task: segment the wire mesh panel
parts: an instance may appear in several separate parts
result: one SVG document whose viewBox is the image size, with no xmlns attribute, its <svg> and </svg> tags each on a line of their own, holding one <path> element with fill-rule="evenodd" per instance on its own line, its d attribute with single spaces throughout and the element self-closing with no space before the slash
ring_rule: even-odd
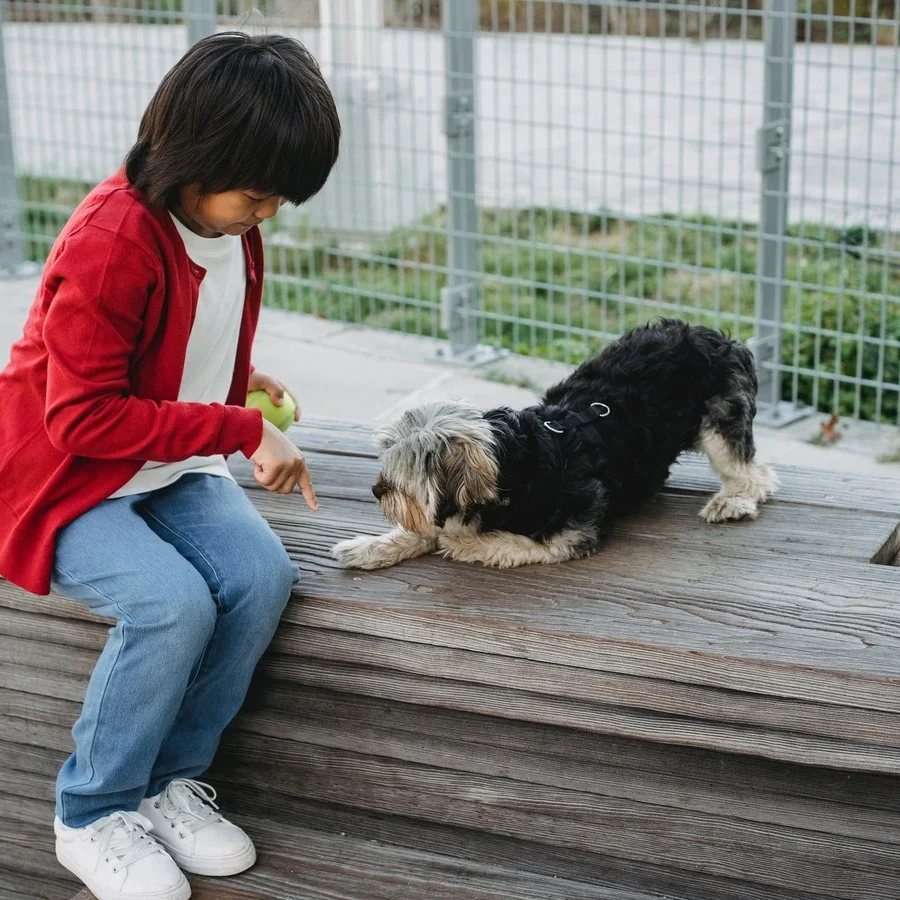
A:
<svg viewBox="0 0 900 900">
<path fill-rule="evenodd" d="M 497 340 L 520 351 L 574 363 L 598 350 L 606 341 L 655 315 L 677 315 L 698 323 L 727 328 L 743 339 L 754 334 L 756 220 L 758 213 L 758 179 L 754 166 L 754 132 L 760 116 L 762 45 L 738 38 L 760 32 L 760 11 L 650 3 L 493 4 L 489 4 L 491 35 L 481 38 L 481 162 L 485 275 L 484 329 L 487 340 Z"/>
<path fill-rule="evenodd" d="M 900 0 L 684 0 L 452 0 L 284 0 L 251 14 L 242 0 L 187 0 L 80 0 L 4 0 L 5 69 L 23 253 L 38 262 L 84 191 L 116 168 L 133 140 L 143 108 L 160 79 L 196 36 L 212 27 L 283 30 L 301 39 L 319 59 L 336 96 L 344 130 L 340 162 L 322 193 L 301 209 L 287 209 L 267 229 L 267 302 L 289 310 L 432 336 L 446 336 L 463 352 L 479 342 L 565 362 L 578 363 L 628 328 L 658 315 L 680 316 L 755 342 L 765 400 L 782 399 L 845 415 L 895 422 L 900 416 L 900 239 L 894 211 L 900 203 L 897 132 L 900 55 Z M 0 206 L 6 170 L 0 134 Z"/>
<path fill-rule="evenodd" d="M 32 259 L 41 261 L 73 208 L 92 185 L 113 172 L 119 165 L 135 137 L 141 113 L 160 79 L 186 48 L 186 36 L 173 11 L 117 6 L 74 5 L 16 0 L 6 5 L 4 31 L 12 126 L 26 253 Z"/>
<path fill-rule="evenodd" d="M 802 2 L 798 15 L 794 55 L 791 169 L 781 357 L 785 396 L 798 398 L 825 411 L 895 423 L 900 415 L 900 246 L 900 164 L 897 117 L 900 88 L 900 4 L 895 0 L 832 0 L 827 4 Z"/>
<path fill-rule="evenodd" d="M 343 130 L 340 159 L 325 189 L 302 209 L 280 213 L 277 233 L 269 234 L 269 302 L 277 306 L 340 321 L 356 322 L 436 337 L 440 335 L 440 294 L 447 283 L 446 182 L 446 140 L 442 128 L 444 58 L 429 39 L 430 29 L 440 27 L 439 15 L 432 21 L 428 12 L 420 16 L 420 28 L 409 28 L 411 12 L 393 9 L 387 25 L 382 0 L 324 0 L 318 43 L 319 57 L 337 103 Z"/>
</svg>

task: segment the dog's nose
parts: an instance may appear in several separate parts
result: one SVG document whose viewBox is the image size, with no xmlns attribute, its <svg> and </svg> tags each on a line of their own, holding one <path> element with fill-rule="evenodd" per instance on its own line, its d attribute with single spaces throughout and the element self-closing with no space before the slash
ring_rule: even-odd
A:
<svg viewBox="0 0 900 900">
<path fill-rule="evenodd" d="M 377 483 L 372 486 L 372 493 L 376 500 L 380 501 L 382 499 L 384 492 L 384 488 L 379 484 Z"/>
</svg>

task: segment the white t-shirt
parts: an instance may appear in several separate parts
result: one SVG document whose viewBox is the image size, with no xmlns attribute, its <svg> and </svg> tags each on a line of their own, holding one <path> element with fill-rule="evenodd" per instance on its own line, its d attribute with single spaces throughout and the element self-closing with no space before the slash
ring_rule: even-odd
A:
<svg viewBox="0 0 900 900">
<path fill-rule="evenodd" d="M 241 237 L 225 235 L 214 238 L 203 238 L 191 231 L 173 216 L 173 220 L 191 260 L 207 270 L 200 287 L 197 309 L 188 344 L 178 401 L 209 403 L 225 403 L 232 382 L 246 287 L 246 270 Z M 148 461 L 129 482 L 110 497 L 121 497 L 159 489 L 171 484 L 186 473 L 204 473 L 231 478 L 224 456 L 195 456 L 183 461 L 166 463 Z"/>
</svg>

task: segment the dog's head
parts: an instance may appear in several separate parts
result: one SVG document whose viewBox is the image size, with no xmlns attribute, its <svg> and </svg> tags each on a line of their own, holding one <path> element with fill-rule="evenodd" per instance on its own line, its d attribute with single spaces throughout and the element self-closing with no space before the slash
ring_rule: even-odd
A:
<svg viewBox="0 0 900 900">
<path fill-rule="evenodd" d="M 497 497 L 498 467 L 492 430 L 489 424 L 475 408 L 463 403 L 442 401 L 424 405 L 405 412 L 397 422 L 380 430 L 377 435 L 381 447 L 382 470 L 372 490 L 386 517 L 392 523 L 419 534 L 432 534 L 448 517 L 487 503 Z"/>
</svg>

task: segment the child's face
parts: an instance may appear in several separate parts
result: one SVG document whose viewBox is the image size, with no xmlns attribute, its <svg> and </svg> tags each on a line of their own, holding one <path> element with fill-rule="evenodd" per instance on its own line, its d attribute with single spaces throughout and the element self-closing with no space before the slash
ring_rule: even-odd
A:
<svg viewBox="0 0 900 900">
<path fill-rule="evenodd" d="M 265 196 L 254 190 L 235 190 L 222 193 L 202 195 L 192 187 L 180 189 L 178 212 L 186 225 L 202 237 L 216 237 L 222 235 L 241 235 L 264 220 L 274 217 L 286 200 L 277 196 Z"/>
</svg>

